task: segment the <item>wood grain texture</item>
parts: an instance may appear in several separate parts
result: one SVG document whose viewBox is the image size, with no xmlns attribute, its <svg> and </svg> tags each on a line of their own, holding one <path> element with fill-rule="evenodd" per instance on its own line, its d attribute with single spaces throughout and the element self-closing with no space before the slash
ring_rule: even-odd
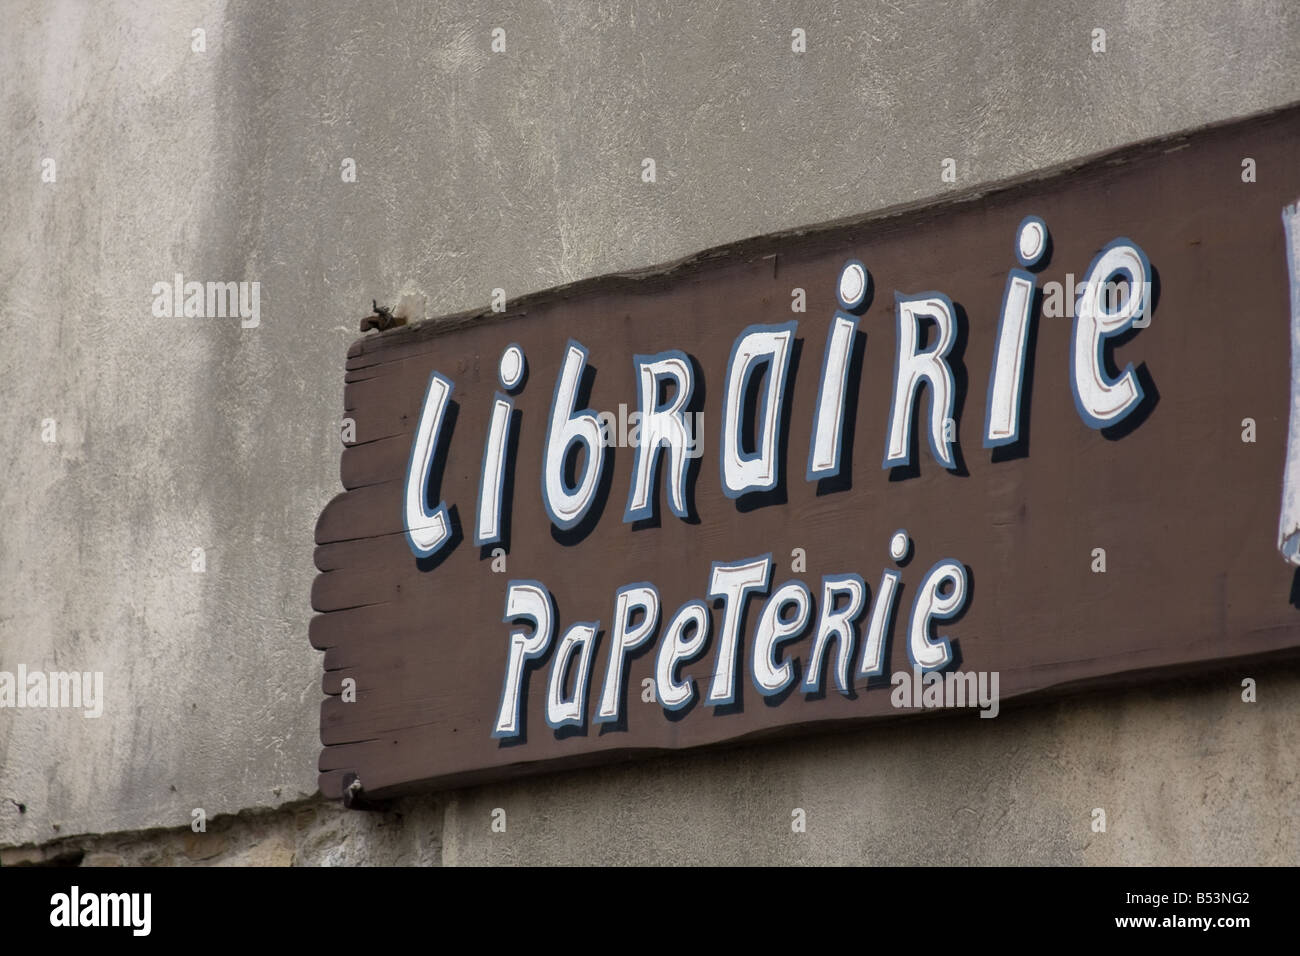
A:
<svg viewBox="0 0 1300 956">
<path fill-rule="evenodd" d="M 711 563 L 774 554 L 774 584 L 842 572 L 861 573 L 874 597 L 893 531 L 905 527 L 915 544 L 887 652 L 887 674 L 906 669 L 906 613 L 925 570 L 942 557 L 966 563 L 974 584 L 965 615 L 940 629 L 955 638 L 962 670 L 999 671 L 1002 700 L 1129 681 L 1294 652 L 1300 642 L 1293 573 L 1275 549 L 1289 403 L 1289 303 L 1280 209 L 1300 196 L 1300 111 L 1292 110 L 1101 158 L 1064 174 L 937 206 L 714 250 L 667 270 L 593 280 L 514 303 L 507 316 L 460 316 L 371 336 L 353 344 L 346 362 L 345 409 L 357 424 L 357 442 L 341 454 L 343 488 L 319 517 L 310 641 L 324 656 L 320 789 L 337 798 L 347 774 L 358 774 L 371 798 L 626 757 L 910 715 L 891 707 L 888 684 L 810 698 L 797 690 L 775 706 L 754 691 L 745 657 L 760 602 L 751 600 L 743 631 L 737 706 L 721 713 L 701 704 L 678 720 L 639 700 L 663 627 L 630 666 L 624 729 L 590 724 L 605 671 L 615 589 L 640 580 L 657 585 L 665 614 L 706 594 Z M 1005 460 L 981 447 L 989 372 L 1016 227 L 1031 212 L 1048 222 L 1054 248 L 1037 286 L 1083 274 L 1104 244 L 1125 235 L 1146 250 L 1160 283 L 1151 324 L 1114 349 L 1114 363 L 1143 365 L 1158 396 L 1140 423 L 1121 438 L 1087 428 L 1074 407 L 1068 374 L 1072 320 L 1038 315 L 1023 413 L 1028 453 Z M 698 525 L 671 516 L 661 494 L 657 527 L 622 522 L 634 454 L 614 447 L 611 488 L 593 530 L 577 544 L 555 535 L 540 502 L 542 450 L 554 381 L 569 337 L 587 346 L 595 373 L 590 406 L 611 411 L 637 400 L 632 357 L 678 347 L 696 358 L 704 377 L 704 457 L 694 487 Z M 795 318 L 801 350 L 793 367 L 784 500 L 744 512 L 721 492 L 717 461 L 724 368 L 734 339 L 746 326 Z M 916 475 L 904 477 L 880 468 L 894 377 L 893 292 L 943 291 L 962 309 L 964 328 L 952 358 L 960 386 L 956 418 L 964 473 L 951 474 L 934 461 L 922 435 Z M 576 621 L 601 620 L 583 733 L 557 734 L 542 719 L 546 666 L 532 671 L 524 741 L 505 746 L 490 737 L 505 667 L 508 626 L 501 623 L 507 580 L 540 579 L 557 599 L 559 632 Z M 850 487 L 828 493 L 803 478 L 837 271 L 848 257 L 866 262 L 874 281 L 874 301 L 859 321 L 866 343 L 851 436 Z M 434 570 L 421 570 L 402 535 L 401 492 L 414 427 L 432 370 L 452 379 L 457 413 L 440 494 L 457 513 L 464 538 Z M 470 538 L 497 359 L 511 341 L 526 351 L 530 376 L 514 404 L 521 416 L 511 510 L 508 574 L 497 574 Z M 701 685 L 712 673 L 714 644 L 683 671 Z M 786 657 L 803 664 L 810 637 L 785 645 Z M 1256 158 L 1260 182 L 1241 183 L 1240 161 Z M 793 287 L 807 289 L 807 313 L 789 311 Z M 807 550 L 807 572 L 789 571 L 793 548 Z M 1091 552 L 1106 549 L 1108 573 L 1091 573 Z M 1257 421 L 1258 442 L 1240 440 L 1245 417 Z M 357 681 L 356 703 L 338 697 L 347 676 Z"/>
</svg>

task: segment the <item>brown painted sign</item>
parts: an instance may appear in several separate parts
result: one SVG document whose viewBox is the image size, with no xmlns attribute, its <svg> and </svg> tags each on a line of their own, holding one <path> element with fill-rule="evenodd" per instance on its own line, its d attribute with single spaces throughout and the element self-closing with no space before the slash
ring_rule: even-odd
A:
<svg viewBox="0 0 1300 956">
<path fill-rule="evenodd" d="M 323 793 L 381 798 L 416 787 L 461 785 L 515 774 L 953 707 L 995 717 L 1001 700 L 1287 652 L 1300 645 L 1286 490 L 1293 320 L 1284 207 L 1300 196 L 1300 112 L 1294 110 L 1112 155 L 1067 171 L 956 201 L 797 234 L 743 242 L 652 273 L 601 278 L 511 303 L 507 309 L 388 330 L 356 342 L 347 358 L 342 493 L 319 517 L 311 642 L 326 652 L 320 778 Z"/>
</svg>

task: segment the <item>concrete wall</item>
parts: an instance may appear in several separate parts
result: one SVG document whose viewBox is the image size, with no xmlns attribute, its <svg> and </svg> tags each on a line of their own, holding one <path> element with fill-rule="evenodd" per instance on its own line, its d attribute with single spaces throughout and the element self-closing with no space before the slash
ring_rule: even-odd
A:
<svg viewBox="0 0 1300 956">
<path fill-rule="evenodd" d="M 491 10 L 478 3 L 91 3 L 35 0 L 5 4 L 0 60 L 6 188 L 0 194 L 0 315 L 9 334 L 0 356 L 7 479 L 0 487 L 0 667 L 104 671 L 107 708 L 97 721 L 64 711 L 0 711 L 0 847 L 111 839 L 122 860 L 169 859 L 155 828 L 187 828 L 193 808 L 231 817 L 229 854 L 249 850 L 238 834 L 278 831 L 297 862 L 685 861 L 1296 862 L 1298 672 L 1280 667 L 1260 673 L 1260 704 L 1240 704 L 1236 676 L 1008 712 L 990 730 L 958 720 L 678 758 L 408 801 L 399 811 L 420 825 L 342 815 L 313 801 L 321 660 L 306 642 L 314 518 L 338 486 L 343 355 L 371 298 L 422 295 L 429 316 L 484 304 L 495 286 L 513 296 L 579 278 L 661 262 L 737 238 L 848 216 L 1030 172 L 1128 142 L 1280 106 L 1299 99 L 1300 8 L 1291 3 L 1085 1 L 1064 12 L 1016 3 L 531 3 Z M 261 282 L 261 321 L 154 318 L 151 287 L 179 272 L 193 279 Z M 793 806 L 809 810 L 809 834 L 795 843 L 787 825 Z M 1108 836 L 1090 834 L 1088 811 L 1112 806 Z M 510 815 L 507 834 L 489 835 L 486 814 L 501 805 Z M 941 158 L 957 159 L 958 184 L 940 182 Z M 791 28 L 807 30 L 808 53 L 790 53 Z M 507 29 L 506 53 L 488 52 L 494 26 Z M 658 183 L 640 181 L 642 158 L 657 160 Z M 1090 52 L 1092 28 L 1107 30 L 1107 53 Z M 343 158 L 356 159 L 358 182 L 340 181 Z M 57 182 L 41 182 L 42 159 L 57 161 Z M 193 28 L 206 29 L 206 53 L 190 50 Z M 194 547 L 206 549 L 207 571 L 190 571 Z M 53 418 L 58 440 L 42 442 L 42 421 Z"/>
</svg>

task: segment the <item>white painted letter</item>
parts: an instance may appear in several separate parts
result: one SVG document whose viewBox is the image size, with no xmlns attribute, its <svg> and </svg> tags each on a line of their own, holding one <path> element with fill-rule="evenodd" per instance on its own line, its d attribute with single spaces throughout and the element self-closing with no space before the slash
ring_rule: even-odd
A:
<svg viewBox="0 0 1300 956">
<path fill-rule="evenodd" d="M 514 738 L 522 733 L 521 701 L 525 683 L 524 669 L 528 661 L 540 657 L 549 645 L 554 625 L 554 615 L 552 598 L 544 585 L 536 581 L 513 581 L 508 584 L 504 622 L 526 621 L 534 625 L 531 636 L 519 629 L 510 632 L 507 668 L 503 683 L 502 696 L 495 728 L 491 736 L 495 738 Z"/>
<path fill-rule="evenodd" d="M 480 547 L 500 541 L 502 536 L 501 516 L 507 452 L 513 403 L 507 396 L 497 393 L 495 397 L 483 457 L 479 488 L 478 512 L 474 543 Z"/>
<path fill-rule="evenodd" d="M 595 635 L 599 629 L 599 622 L 575 624 L 568 629 L 561 640 L 552 663 L 548 687 L 547 712 L 547 723 L 552 729 L 568 725 L 581 726 L 584 722 L 585 705 L 588 689 L 590 668 Z M 566 700 L 564 695 L 571 659 L 576 650 L 580 653 L 574 673 L 572 698 Z"/>
<path fill-rule="evenodd" d="M 797 322 L 791 322 L 770 326 L 754 325 L 744 330 L 733 346 L 727 369 L 721 450 L 721 474 L 724 493 L 732 499 L 749 492 L 770 491 L 779 484 L 780 464 L 777 460 L 785 385 Z M 745 396 L 752 377 L 760 366 L 766 366 L 763 391 L 758 403 L 754 454 L 747 454 L 742 448 L 741 430 L 746 420 Z"/>
<path fill-rule="evenodd" d="M 454 383 L 435 371 L 431 376 L 414 438 L 406 475 L 404 495 L 404 526 L 408 543 L 413 553 L 420 558 L 428 557 L 442 548 L 451 539 L 451 526 L 446 503 L 442 501 L 435 511 L 430 513 L 426 505 L 427 487 L 443 421 Z"/>
<path fill-rule="evenodd" d="M 819 387 L 813 433 L 809 455 L 807 477 L 808 481 L 837 476 L 840 470 L 842 433 L 845 411 L 845 401 L 850 363 L 858 319 L 839 311 L 835 316 L 828 336 Z"/>
<path fill-rule="evenodd" d="M 580 523 L 595 500 L 602 471 L 605 453 L 601 423 L 592 410 L 574 411 L 587 359 L 587 350 L 571 339 L 567 346 L 563 367 L 558 377 L 551 408 L 547 435 L 542 483 L 543 501 L 549 517 L 558 528 L 567 531 Z M 569 449 L 577 441 L 585 446 L 585 461 L 576 488 L 569 489 L 564 472 Z"/>
<path fill-rule="evenodd" d="M 624 662 L 628 653 L 644 644 L 653 632 L 658 622 L 660 607 L 659 595 L 654 586 L 647 582 L 624 586 L 617 591 L 614 615 L 614 631 L 611 642 L 601 700 L 594 723 L 617 723 L 622 715 L 623 696 Z M 639 609 L 644 613 L 640 624 L 632 625 L 632 616 Z"/>
<path fill-rule="evenodd" d="M 806 585 L 796 580 L 785 583 L 772 594 L 761 612 L 755 632 L 751 672 L 754 685 L 763 696 L 773 696 L 785 690 L 794 679 L 793 669 L 788 659 L 777 662 L 776 658 L 780 645 L 799 637 L 807 626 L 811 610 L 811 596 Z M 794 606 L 794 614 L 788 618 L 782 616 L 782 608 Z"/>
<path fill-rule="evenodd" d="M 802 689 L 806 693 L 816 693 L 821 687 L 820 675 L 823 657 L 831 640 L 837 641 L 837 660 L 834 673 L 838 690 L 847 697 L 851 691 L 850 666 L 857 635 L 855 621 L 865 609 L 867 593 L 864 580 L 856 573 L 836 576 L 825 576 L 822 580 L 822 596 L 817 630 L 809 656 Z M 835 608 L 840 596 L 847 596 L 847 600 L 842 607 Z"/>
<path fill-rule="evenodd" d="M 939 463 L 951 470 L 957 467 L 950 442 L 944 436 L 944 422 L 952 418 L 956 392 L 952 371 L 945 359 L 955 343 L 957 332 L 952 301 L 941 293 L 928 293 L 913 297 L 905 297 L 896 293 L 897 356 L 895 365 L 896 373 L 883 468 L 911 465 L 910 440 L 912 432 L 912 412 L 915 393 L 923 381 L 929 384 L 930 427 L 929 440 L 932 454 Z M 917 352 L 921 317 L 933 318 L 938 328 L 937 343 L 923 352 Z"/>
<path fill-rule="evenodd" d="M 681 710 L 690 704 L 696 693 L 693 679 L 687 678 L 679 682 L 674 678 L 678 665 L 694 660 L 703 649 L 708 637 L 710 621 L 709 609 L 699 600 L 682 605 L 666 628 L 656 661 L 656 685 L 660 702 L 666 710 Z M 693 636 L 686 640 L 684 636 L 688 629 L 693 631 Z"/>
<path fill-rule="evenodd" d="M 1091 428 L 1099 429 L 1118 423 L 1139 406 L 1145 394 L 1130 362 L 1115 381 L 1110 380 L 1105 370 L 1104 356 L 1105 340 L 1134 326 L 1147 310 L 1151 284 L 1151 269 L 1145 253 L 1128 239 L 1113 240 L 1093 261 L 1077 306 L 1071 350 L 1071 380 L 1078 413 Z M 1124 274 L 1129 292 L 1121 307 L 1114 312 L 1106 312 L 1107 280 L 1118 272 Z"/>
<path fill-rule="evenodd" d="M 947 620 L 957 615 L 964 606 L 968 588 L 966 570 L 962 564 L 946 559 L 935 564 L 927 573 L 918 591 L 913 605 L 908 648 L 909 658 L 914 668 L 926 672 L 940 670 L 950 664 L 953 656 L 949 638 L 942 636 L 932 643 L 929 635 L 931 620 Z M 939 593 L 939 587 L 946 581 L 951 582 L 951 590 L 945 595 Z"/>
<path fill-rule="evenodd" d="M 666 445 L 669 457 L 669 474 L 666 482 L 669 506 L 673 514 L 682 518 L 688 517 L 686 493 L 689 435 L 684 412 L 690 402 L 694 387 L 692 363 L 681 351 L 669 351 L 650 356 L 634 356 L 634 366 L 638 372 L 639 436 L 633 469 L 632 484 L 623 521 L 632 522 L 653 517 L 657 502 L 652 499 L 661 451 Z M 660 386 L 667 381 L 672 381 L 674 393 L 666 405 L 659 405 Z"/>
<path fill-rule="evenodd" d="M 735 668 L 740 627 L 746 599 L 752 591 L 766 591 L 772 568 L 771 554 L 762 557 L 732 564 L 714 563 L 712 568 L 709 598 L 725 600 L 715 657 L 714 677 L 706 702 L 712 706 L 731 704 L 735 698 Z"/>
</svg>

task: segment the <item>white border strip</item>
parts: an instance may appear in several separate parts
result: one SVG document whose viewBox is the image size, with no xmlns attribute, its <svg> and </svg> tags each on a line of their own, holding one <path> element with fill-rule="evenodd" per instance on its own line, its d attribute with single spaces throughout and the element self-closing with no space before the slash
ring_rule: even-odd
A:
<svg viewBox="0 0 1300 956">
<path fill-rule="evenodd" d="M 1285 234 L 1290 289 L 1291 373 L 1289 429 L 1279 528 L 1278 549 L 1290 564 L 1300 565 L 1300 201 L 1283 209 L 1282 216 Z"/>
</svg>

